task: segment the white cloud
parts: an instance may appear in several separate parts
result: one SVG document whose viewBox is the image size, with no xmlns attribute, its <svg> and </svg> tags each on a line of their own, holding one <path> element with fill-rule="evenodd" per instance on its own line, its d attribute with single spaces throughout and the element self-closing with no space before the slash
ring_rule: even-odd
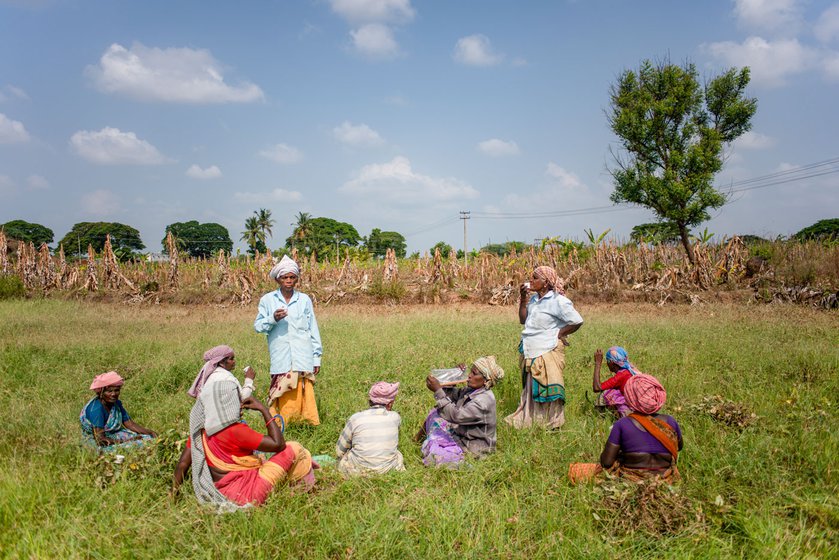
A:
<svg viewBox="0 0 839 560">
<path fill-rule="evenodd" d="M 586 189 L 585 186 L 577 175 L 552 162 L 549 162 L 545 172 L 548 177 L 552 179 L 554 186 L 564 191 L 573 190 L 579 190 Z"/>
<path fill-rule="evenodd" d="M 350 32 L 353 47 L 362 55 L 373 58 L 392 58 L 399 55 L 399 47 L 394 37 L 393 32 L 388 26 L 372 22 Z"/>
<path fill-rule="evenodd" d="M 50 185 L 46 178 L 40 175 L 32 174 L 27 179 L 27 190 L 34 191 L 41 190 L 45 190 L 49 189 Z"/>
<path fill-rule="evenodd" d="M 263 91 L 256 85 L 246 81 L 236 86 L 225 83 L 222 64 L 215 60 L 209 50 L 184 48 L 150 48 L 136 42 L 129 50 L 118 44 L 112 44 L 101 57 L 98 65 L 87 67 L 86 72 L 92 79 L 96 87 L 105 93 L 115 93 L 143 101 L 190 103 L 200 103 L 254 102 L 263 99 Z"/>
<path fill-rule="evenodd" d="M 345 120 L 340 126 L 333 128 L 333 136 L 339 141 L 347 145 L 356 147 L 365 146 L 374 146 L 382 144 L 383 140 L 377 131 L 372 129 L 366 124 L 355 125 Z"/>
<path fill-rule="evenodd" d="M 476 34 L 459 39 L 456 44 L 453 55 L 454 60 L 463 64 L 478 66 L 490 66 L 500 63 L 503 57 L 494 53 L 490 41 L 486 36 L 480 34 Z"/>
<path fill-rule="evenodd" d="M 276 202 L 280 203 L 289 202 L 294 202 L 302 200 L 302 194 L 298 191 L 293 191 L 280 188 L 276 188 L 268 192 L 235 192 L 234 197 L 240 201 L 250 203 Z"/>
<path fill-rule="evenodd" d="M 516 143 L 511 141 L 509 142 L 494 138 L 483 141 L 478 144 L 478 150 L 491 157 L 499 157 L 517 155 L 520 153 L 519 148 Z"/>
<path fill-rule="evenodd" d="M 772 147 L 776 144 L 776 139 L 769 136 L 751 131 L 748 131 L 734 141 L 734 149 L 757 150 L 766 149 Z"/>
<path fill-rule="evenodd" d="M 133 132 L 123 132 L 115 128 L 107 127 L 97 131 L 78 131 L 70 139 L 70 146 L 83 158 L 100 165 L 156 165 L 171 162 L 164 156 L 151 144 L 138 138 Z"/>
<path fill-rule="evenodd" d="M 410 21 L 414 18 L 415 12 L 411 5 L 410 0 L 331 0 L 332 11 L 351 23 L 374 22 L 405 23 Z"/>
<path fill-rule="evenodd" d="M 786 39 L 775 41 L 768 41 L 760 37 L 749 37 L 742 44 L 729 41 L 713 43 L 701 47 L 713 56 L 723 61 L 727 65 L 740 67 L 745 66 L 750 66 L 752 82 L 757 85 L 776 86 L 784 85 L 790 75 L 803 72 L 814 66 L 818 62 L 819 54 L 814 50 L 801 44 L 795 39 Z"/>
<path fill-rule="evenodd" d="M 745 27 L 765 31 L 783 31 L 794 35 L 802 23 L 802 18 L 799 0 L 735 0 L 734 12 L 740 24 Z"/>
<path fill-rule="evenodd" d="M 10 119 L 4 114 L 0 112 L 0 144 L 4 144 L 23 143 L 29 141 L 30 137 L 24 126 L 21 122 Z"/>
<path fill-rule="evenodd" d="M 196 164 L 192 164 L 186 172 L 186 175 L 191 178 L 198 179 L 214 179 L 222 176 L 221 170 L 215 165 L 203 169 Z"/>
<path fill-rule="evenodd" d="M 281 164 L 291 164 L 299 162 L 303 159 L 303 155 L 301 151 L 294 147 L 283 143 L 281 143 L 261 151 L 260 150 L 259 155 L 266 158 Z"/>
<path fill-rule="evenodd" d="M 89 214 L 101 217 L 109 217 L 121 210 L 120 202 L 117 196 L 111 191 L 101 189 L 86 194 L 81 198 L 82 208 Z"/>
<path fill-rule="evenodd" d="M 417 174 L 412 170 L 410 161 L 406 157 L 398 156 L 388 163 L 367 165 L 362 168 L 357 177 L 340 187 L 339 191 L 358 196 L 367 196 L 402 205 L 421 203 L 425 204 L 477 198 L 479 192 L 467 183 L 453 178 L 438 178 Z"/>
<path fill-rule="evenodd" d="M 814 34 L 821 42 L 826 43 L 839 39 L 839 4 L 835 4 L 823 12 L 814 26 Z"/>
<path fill-rule="evenodd" d="M 0 102 L 3 102 L 9 99 L 10 96 L 21 100 L 28 100 L 30 99 L 27 93 L 23 89 L 9 84 L 0 89 Z"/>
</svg>

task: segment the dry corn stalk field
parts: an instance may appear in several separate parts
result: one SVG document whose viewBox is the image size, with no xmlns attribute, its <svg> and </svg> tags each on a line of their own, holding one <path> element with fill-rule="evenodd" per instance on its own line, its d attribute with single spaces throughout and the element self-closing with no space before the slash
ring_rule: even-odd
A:
<svg viewBox="0 0 839 560">
<path fill-rule="evenodd" d="M 378 302 L 445 303 L 464 300 L 495 305 L 514 304 L 518 299 L 518 286 L 535 266 L 546 264 L 556 268 L 568 291 L 578 298 L 605 301 L 644 301 L 658 303 L 701 303 L 720 299 L 748 302 L 785 301 L 830 308 L 836 307 L 839 287 L 839 244 L 769 242 L 758 257 L 736 236 L 720 244 L 697 244 L 692 247 L 695 264 L 689 262 L 681 246 L 603 243 L 593 246 L 555 244 L 501 257 L 484 252 L 464 263 L 453 254 L 443 259 L 439 253 L 411 259 L 397 259 L 391 250 L 384 259 L 358 259 L 347 253 L 342 263 L 324 263 L 292 253 L 301 266 L 301 286 L 318 304 Z M 70 262 L 61 247 L 55 255 L 45 246 L 19 243 L 13 252 L 0 231 L 0 275 L 19 276 L 28 295 L 99 299 L 129 303 L 156 302 L 249 305 L 255 297 L 274 288 L 267 274 L 275 260 L 270 254 L 233 258 L 221 251 L 215 259 L 193 259 L 180 256 L 171 234 L 166 238 L 169 262 L 150 262 L 140 259 L 120 264 L 108 238 L 100 255 L 89 246 L 86 258 Z"/>
</svg>

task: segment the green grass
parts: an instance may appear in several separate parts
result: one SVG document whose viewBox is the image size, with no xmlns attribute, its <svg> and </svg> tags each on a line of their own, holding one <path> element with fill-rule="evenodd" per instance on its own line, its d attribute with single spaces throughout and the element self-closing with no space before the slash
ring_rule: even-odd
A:
<svg viewBox="0 0 839 560">
<path fill-rule="evenodd" d="M 191 402 L 185 393 L 200 365 L 202 351 L 221 342 L 234 346 L 239 364 L 254 365 L 260 398 L 267 388 L 267 352 L 264 339 L 250 327 L 256 311 L 206 306 L 148 308 L 42 300 L 0 302 L 0 553 L 3 557 L 136 558 L 499 558 L 679 557 L 817 558 L 835 555 L 839 542 L 837 401 L 839 397 L 839 318 L 836 314 L 783 306 L 747 307 L 710 306 L 661 308 L 637 305 L 581 307 L 586 322 L 568 348 L 566 425 L 560 432 L 516 431 L 499 424 L 497 454 L 456 471 L 423 468 L 413 436 L 433 401 L 423 382 L 429 370 L 495 353 L 508 375 L 496 389 L 499 418 L 515 410 L 520 384 L 515 351 L 519 330 L 514 308 L 464 307 L 335 307 L 317 309 L 326 352 L 316 391 L 323 424 L 317 428 L 290 426 L 286 434 L 316 454 L 331 453 L 346 417 L 365 406 L 368 385 L 379 379 L 403 382 L 395 407 L 403 417 L 400 445 L 408 471 L 375 478 L 344 480 L 333 470 L 322 470 L 315 494 L 294 496 L 282 487 L 259 510 L 220 517 L 199 509 L 187 484 L 185 497 L 173 504 L 167 497 L 179 436 L 186 431 Z M 680 421 L 685 439 L 677 498 L 691 515 L 665 534 L 627 530 L 627 516 L 617 517 L 604 504 L 605 490 L 590 486 L 570 487 L 565 478 L 570 461 L 596 461 L 611 423 L 590 410 L 583 395 L 590 386 L 593 350 L 614 344 L 624 345 L 637 367 L 660 378 L 669 392 L 666 410 Z M 114 483 L 104 482 L 114 465 L 80 448 L 78 416 L 93 376 L 113 368 L 127 379 L 121 398 L 135 421 L 169 435 L 154 449 L 130 455 Z M 743 429 L 715 421 L 700 405 L 713 394 L 748 408 L 758 419 Z"/>
</svg>

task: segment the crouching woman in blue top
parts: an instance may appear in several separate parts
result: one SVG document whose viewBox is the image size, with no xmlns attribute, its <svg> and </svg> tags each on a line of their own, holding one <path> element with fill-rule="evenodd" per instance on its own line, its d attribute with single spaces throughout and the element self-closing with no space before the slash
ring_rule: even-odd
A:
<svg viewBox="0 0 839 560">
<path fill-rule="evenodd" d="M 129 447 L 141 446 L 157 435 L 154 431 L 148 429 L 131 420 L 127 412 L 119 399 L 121 388 L 124 383 L 124 379 L 115 372 L 111 371 L 95 377 L 89 388 L 97 393 L 83 408 L 80 415 L 83 440 L 86 445 L 107 452 Z"/>
</svg>

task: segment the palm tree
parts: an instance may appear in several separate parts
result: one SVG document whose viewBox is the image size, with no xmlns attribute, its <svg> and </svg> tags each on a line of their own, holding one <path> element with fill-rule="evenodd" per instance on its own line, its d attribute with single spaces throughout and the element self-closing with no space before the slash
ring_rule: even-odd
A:
<svg viewBox="0 0 839 560">
<path fill-rule="evenodd" d="M 257 216 L 247 217 L 245 224 L 245 231 L 243 231 L 240 240 L 244 241 L 248 244 L 250 253 L 255 254 L 256 250 L 260 249 L 265 250 L 265 234 L 261 227 Z"/>
<path fill-rule="evenodd" d="M 305 239 L 311 232 L 311 221 L 312 219 L 311 214 L 299 211 L 296 217 L 296 222 L 293 235 L 296 239 L 301 240 Z"/>
<path fill-rule="evenodd" d="M 276 223 L 272 218 L 272 211 L 264 208 L 260 208 L 259 211 L 255 212 L 258 223 L 263 235 L 263 239 L 267 239 L 269 237 L 273 237 L 272 226 Z"/>
</svg>

